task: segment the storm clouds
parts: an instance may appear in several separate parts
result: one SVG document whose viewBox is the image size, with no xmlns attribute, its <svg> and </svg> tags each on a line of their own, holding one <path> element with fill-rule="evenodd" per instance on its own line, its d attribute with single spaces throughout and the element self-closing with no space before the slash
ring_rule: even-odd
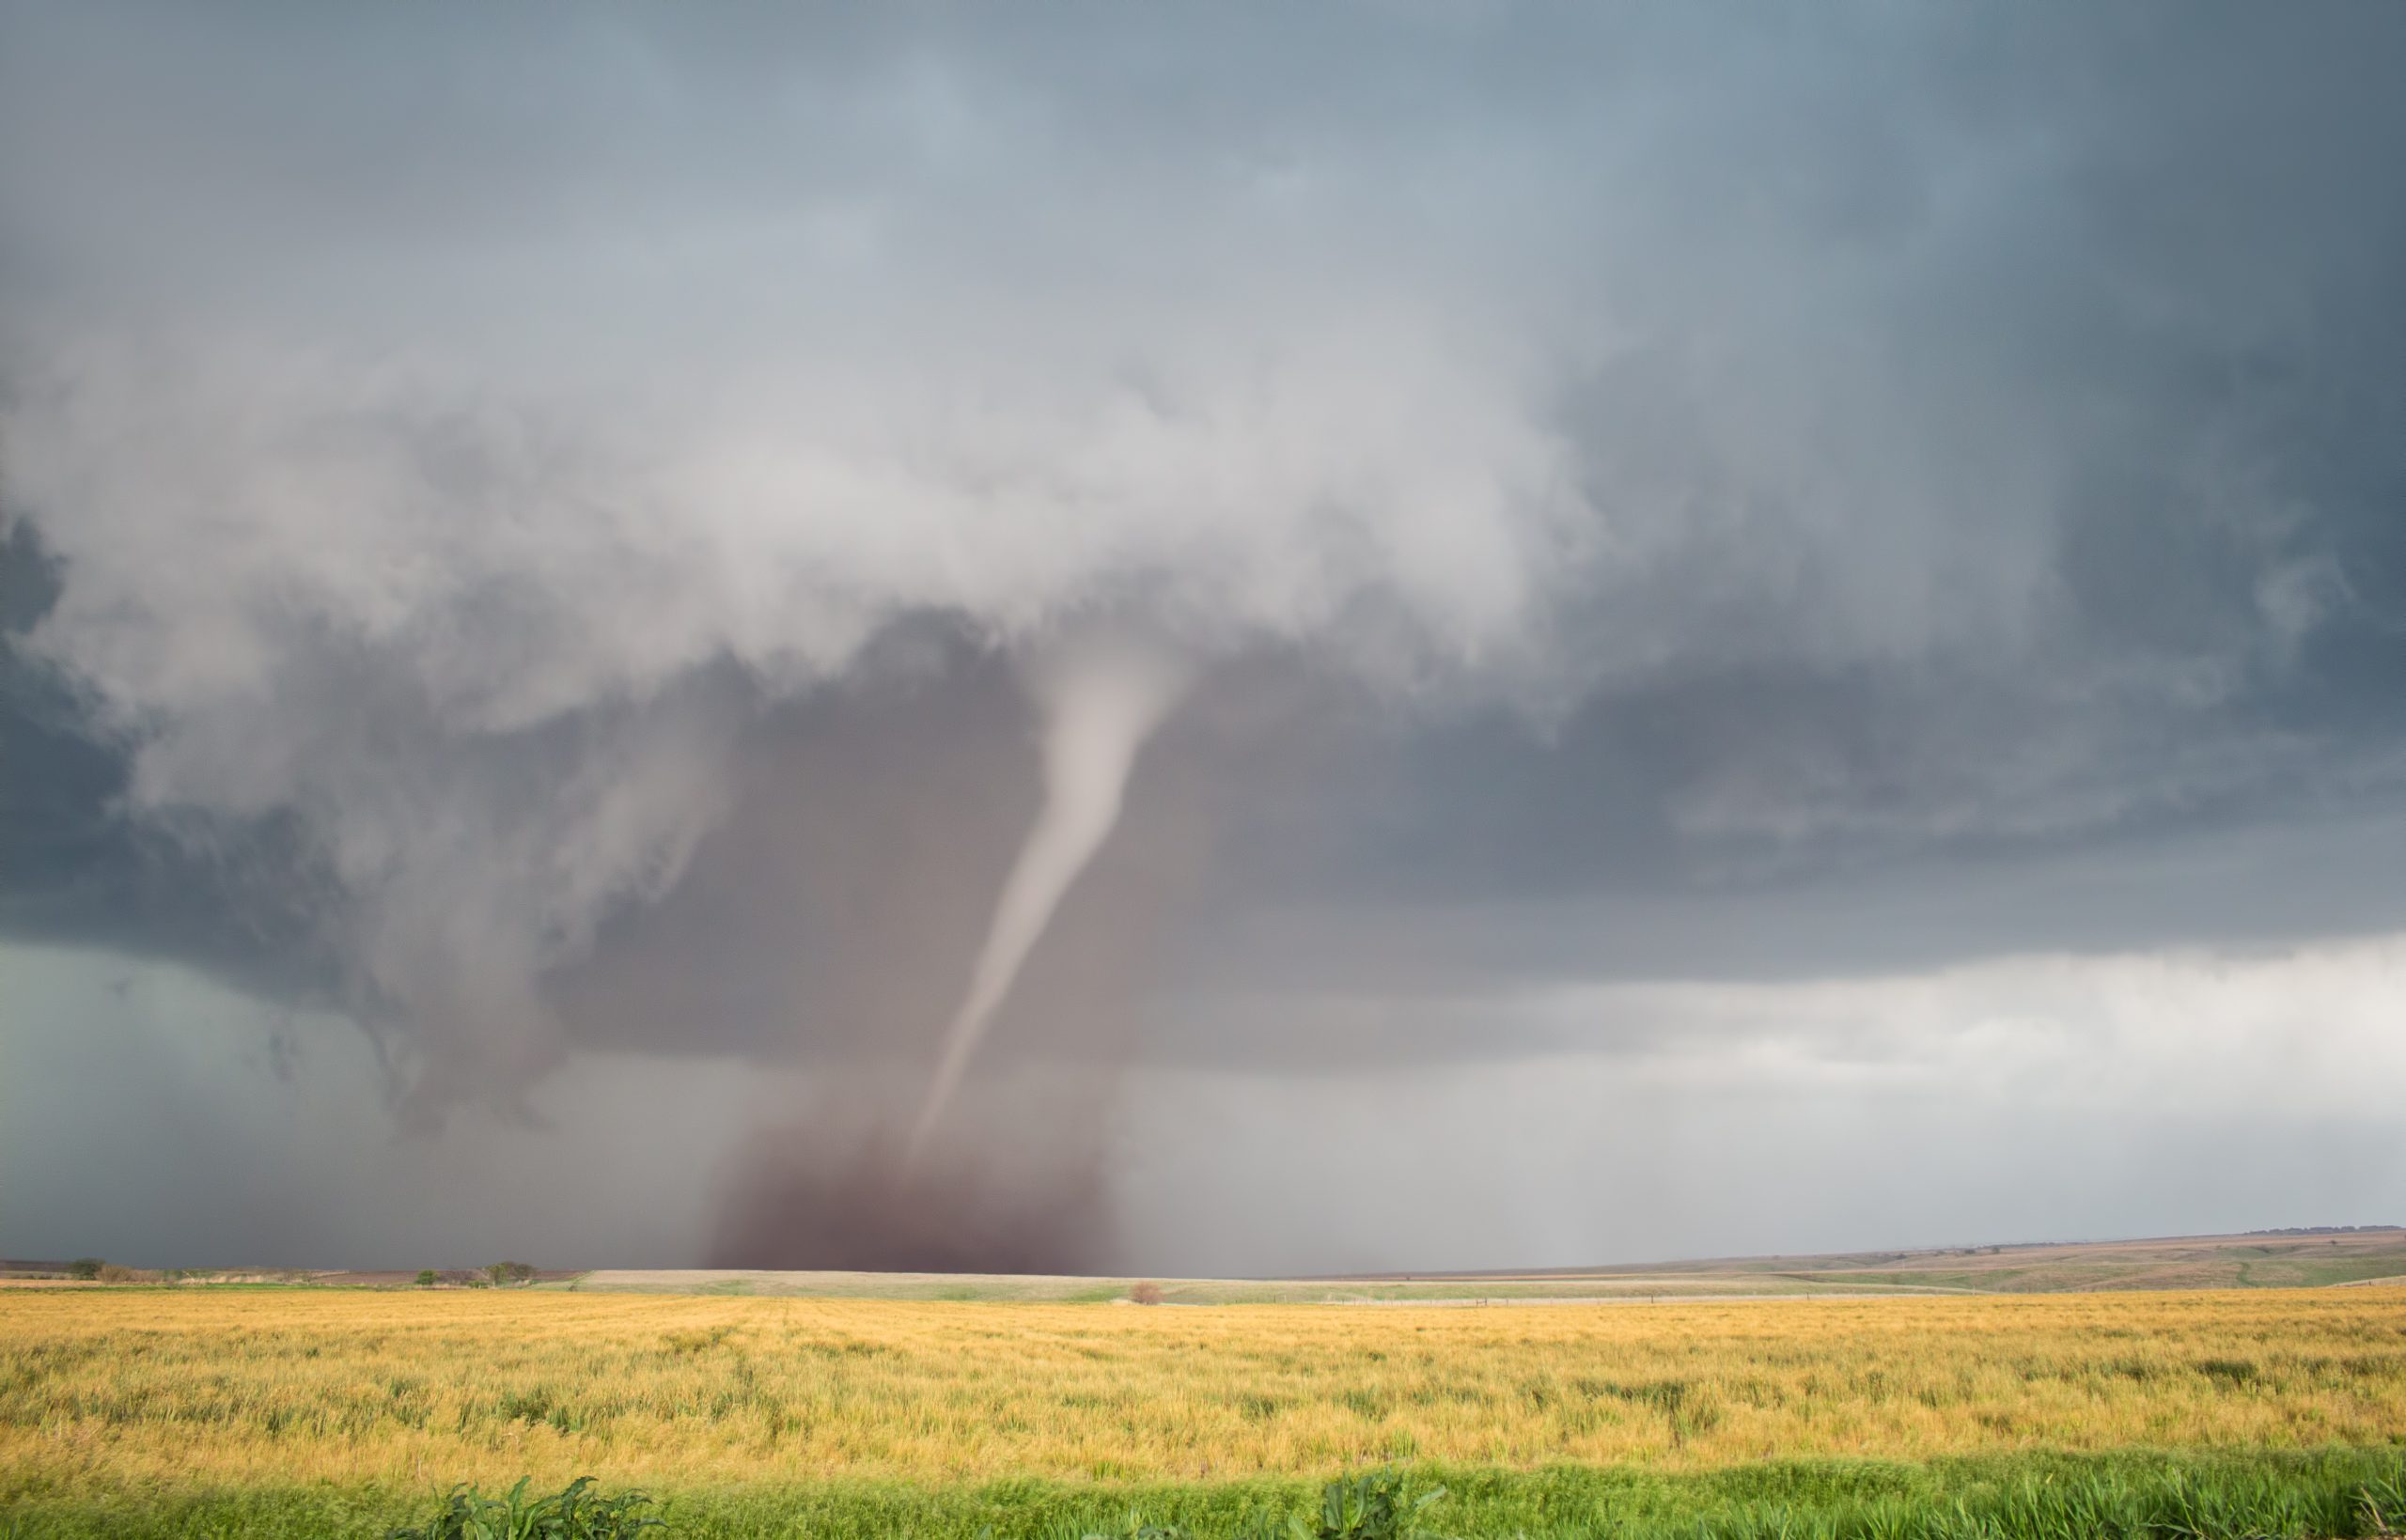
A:
<svg viewBox="0 0 2406 1540">
<path fill-rule="evenodd" d="M 2406 830 L 2406 18 L 2378 7 L 1645 8 L 1591 14 L 1507 6 L 814 12 L 97 6 L 0 11 L 0 925 L 7 980 L 0 1252 L 400 1265 L 540 1225 L 547 1263 L 890 1260 L 1196 1271 L 1539 1264 L 1648 1254 L 2396 1219 L 2406 1120 L 2329 1091 L 2398 1074 Z M 976 1179 L 898 1187 L 892 1163 L 1043 785 L 1035 714 L 1013 671 L 1044 647 L 1139 624 L 1194 679 L 1137 759 L 1122 819 L 1070 892 L 992 1026 L 941 1162 Z M 165 1164 L 223 1170 L 226 1193 L 171 1196 L 134 1174 Z M 475 1193 L 446 1174 L 471 1147 L 516 1174 Z M 2241 1118 L 2243 1150 L 2184 1142 Z"/>
</svg>

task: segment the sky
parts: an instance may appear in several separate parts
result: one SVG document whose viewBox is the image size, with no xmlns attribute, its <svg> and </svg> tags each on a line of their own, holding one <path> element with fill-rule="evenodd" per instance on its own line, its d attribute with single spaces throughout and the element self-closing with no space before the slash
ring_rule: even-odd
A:
<svg viewBox="0 0 2406 1540">
<path fill-rule="evenodd" d="M 1492 1268 L 2406 1220 L 2406 321 L 2405 10 L 2344 3 L 1570 8 L 1488 4 L 968 8 L 42 6 L 8 3 L 0 33 L 0 1254 L 194 1266 L 925 1266 L 1195 1275 Z M 957 1099 L 928 1092 L 1030 830 L 1060 822 L 1075 786 L 1101 832 L 971 1047 Z M 1127 778 L 1064 771 L 1062 684 L 1136 659 L 1164 683 L 1123 727 Z"/>
</svg>

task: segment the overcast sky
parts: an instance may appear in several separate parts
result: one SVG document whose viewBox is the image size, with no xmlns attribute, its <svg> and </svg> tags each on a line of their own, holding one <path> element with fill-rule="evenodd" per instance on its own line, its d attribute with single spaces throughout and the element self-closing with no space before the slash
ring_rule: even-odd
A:
<svg viewBox="0 0 2406 1540">
<path fill-rule="evenodd" d="M 2406 9 L 2348 4 L 1744 8 L 1461 5 L 960 8 L 148 7 L 0 7 L 0 1255 L 377 1266 L 910 1262 L 1195 1273 L 1521 1265 L 2406 1220 Z M 891 1166 L 1016 850 L 1044 801 L 1039 661 L 1141 635 L 1193 680 L 1137 758 L 1122 817 L 1035 948 L 924 1171 Z"/>
</svg>

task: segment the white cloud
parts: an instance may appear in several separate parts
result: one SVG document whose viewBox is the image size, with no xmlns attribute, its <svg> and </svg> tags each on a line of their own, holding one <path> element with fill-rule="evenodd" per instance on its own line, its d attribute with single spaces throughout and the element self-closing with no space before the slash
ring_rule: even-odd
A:
<svg viewBox="0 0 2406 1540">
<path fill-rule="evenodd" d="M 1155 1069 L 1138 1078 L 1125 1114 L 1130 1177 L 1122 1206 L 1130 1248 L 1198 1266 L 1245 1237 L 1257 1268 L 1463 1268 L 2228 1230 L 2307 1223 L 2393 1222 L 2406 1181 L 2406 1142 L 2394 1094 L 2406 1074 L 2406 935 L 2271 953 L 2163 952 L 2015 957 L 1927 972 L 1817 983 L 1620 985 L 1392 1007 L 1397 1018 L 1442 1015 L 1448 1031 L 1552 1043 L 1541 1055 L 1430 1062 L 1382 1071 L 1374 1034 L 1357 1039 L 1361 1068 L 1325 1077 Z M 1300 1039 L 1328 1024 L 1325 1006 L 1294 1002 L 1288 1030 Z"/>
</svg>

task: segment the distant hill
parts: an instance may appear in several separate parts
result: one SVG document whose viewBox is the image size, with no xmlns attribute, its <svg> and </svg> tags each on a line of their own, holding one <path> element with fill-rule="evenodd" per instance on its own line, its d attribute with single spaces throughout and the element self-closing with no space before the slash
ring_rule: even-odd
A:
<svg viewBox="0 0 2406 1540">
<path fill-rule="evenodd" d="M 1786 1282 L 1823 1288 L 1901 1288 L 1955 1292 L 2059 1292 L 2079 1290 L 2322 1286 L 2393 1279 L 2406 1283 L 2406 1227 L 2319 1226 L 2231 1235 L 2101 1241 L 2008 1243 L 1919 1250 L 1736 1258 L 1466 1275 L 1456 1278 L 1532 1283 L 1578 1281 Z"/>
<path fill-rule="evenodd" d="M 541 1272 L 537 1288 L 609 1292 L 1099 1302 L 1125 1299 L 1141 1283 L 1156 1285 L 1163 1303 L 1328 1302 L 1332 1303 L 1429 1302 L 1474 1303 L 1830 1296 L 2031 1293 L 2114 1290 L 2315 1287 L 2406 1283 L 2406 1227 L 2314 1226 L 2231 1235 L 2124 1240 L 1996 1244 L 1915 1250 L 1710 1259 L 1574 1268 L 1280 1279 L 1189 1279 L 711 1269 L 617 1269 Z M 414 1273 L 213 1269 L 191 1282 L 245 1279 L 320 1286 L 409 1287 Z M 61 1276 L 65 1262 L 0 1261 L 0 1280 Z"/>
<path fill-rule="evenodd" d="M 1968 1294 L 2208 1288 L 2314 1287 L 2406 1281 L 2406 1227 L 2317 1227 L 2244 1235 L 2054 1243 L 2001 1244 L 1920 1250 L 1737 1258 L 1468 1273 L 1411 1273 L 1291 1279 L 1155 1280 L 1164 1303 L 1310 1302 L 1624 1300 L 1836 1295 Z M 1123 1299 L 1140 1280 L 997 1275 L 899 1274 L 716 1269 L 594 1271 L 560 1286 L 594 1291 L 1089 1301 Z"/>
</svg>

